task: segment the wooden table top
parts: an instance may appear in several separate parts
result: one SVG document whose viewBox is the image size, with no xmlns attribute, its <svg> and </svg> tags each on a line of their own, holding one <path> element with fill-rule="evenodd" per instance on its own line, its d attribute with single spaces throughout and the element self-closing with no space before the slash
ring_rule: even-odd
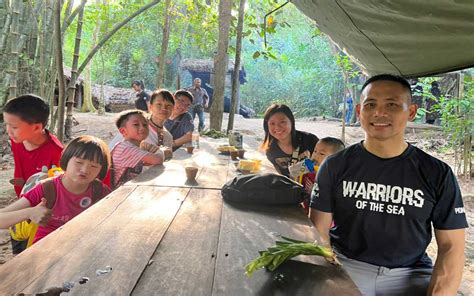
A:
<svg viewBox="0 0 474 296">
<path fill-rule="evenodd" d="M 32 294 L 66 286 L 70 287 L 70 293 L 76 295 L 305 295 L 360 295 L 353 282 L 341 268 L 329 265 L 321 257 L 301 256 L 284 264 L 274 272 L 262 270 L 256 271 L 250 279 L 244 273 L 244 266 L 258 256 L 258 252 L 273 245 L 279 234 L 301 240 L 313 241 L 318 235 L 299 206 L 283 207 L 237 205 L 223 202 L 220 192 L 222 185 L 236 175 L 235 168 L 228 156 L 218 155 L 214 148 L 218 141 L 201 139 L 201 150 L 189 156 L 184 150 L 176 152 L 172 161 L 150 169 L 118 189 L 102 200 L 4 265 L 0 267 L 0 295 L 11 295 L 19 293 Z M 183 164 L 186 160 L 201 168 L 195 183 L 186 183 Z"/>
</svg>

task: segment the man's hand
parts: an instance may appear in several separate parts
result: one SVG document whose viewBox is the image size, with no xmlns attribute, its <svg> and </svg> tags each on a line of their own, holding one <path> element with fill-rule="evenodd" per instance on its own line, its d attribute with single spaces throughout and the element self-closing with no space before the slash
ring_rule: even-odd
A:
<svg viewBox="0 0 474 296">
<path fill-rule="evenodd" d="M 428 295 L 455 295 L 461 281 L 465 259 L 464 251 L 465 243 L 465 229 L 445 230 L 439 230 L 435 229 L 435 234 L 438 247 L 438 255 L 435 264 L 428 292 Z"/>
<path fill-rule="evenodd" d="M 50 209 L 46 208 L 47 200 L 44 198 L 42 198 L 40 203 L 34 207 L 30 209 L 29 217 L 28 218 L 35 223 L 42 226 L 45 226 L 49 220 L 51 216 L 52 212 Z"/>
</svg>

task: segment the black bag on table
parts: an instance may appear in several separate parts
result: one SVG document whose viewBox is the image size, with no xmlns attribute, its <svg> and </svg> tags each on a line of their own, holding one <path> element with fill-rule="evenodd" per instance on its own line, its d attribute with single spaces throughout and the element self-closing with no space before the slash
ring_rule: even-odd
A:
<svg viewBox="0 0 474 296">
<path fill-rule="evenodd" d="M 250 174 L 248 175 L 241 175 L 226 183 L 222 188 L 221 192 L 224 200 L 226 201 L 242 203 L 255 204 L 280 205 L 297 204 L 310 197 L 304 190 L 303 186 L 285 176 L 276 174 L 264 174 L 262 175 Z"/>
</svg>

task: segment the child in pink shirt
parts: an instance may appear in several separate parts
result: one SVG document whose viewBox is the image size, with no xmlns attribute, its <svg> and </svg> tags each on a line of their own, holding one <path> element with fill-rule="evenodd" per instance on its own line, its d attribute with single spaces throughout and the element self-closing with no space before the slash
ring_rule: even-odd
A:
<svg viewBox="0 0 474 296">
<path fill-rule="evenodd" d="M 90 136 L 80 136 L 69 143 L 61 156 L 60 165 L 64 173 L 52 178 L 56 197 L 52 204 L 47 208 L 48 201 L 44 198 L 45 194 L 45 182 L 51 182 L 51 178 L 42 182 L 26 193 L 22 195 L 20 199 L 0 211 L 0 226 L 7 224 L 13 225 L 24 220 L 30 219 L 35 223 L 39 224 L 33 243 L 38 241 L 82 212 L 110 192 L 110 188 L 100 182 L 97 178 L 104 178 L 110 165 L 110 153 L 107 145 L 100 139 Z M 32 207 L 31 212 L 24 209 Z M 7 218 L 11 220 L 2 221 Z"/>
</svg>

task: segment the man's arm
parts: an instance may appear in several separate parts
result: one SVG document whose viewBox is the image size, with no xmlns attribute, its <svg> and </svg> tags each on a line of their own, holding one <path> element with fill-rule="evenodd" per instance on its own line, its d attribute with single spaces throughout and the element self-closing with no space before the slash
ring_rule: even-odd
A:
<svg viewBox="0 0 474 296">
<path fill-rule="evenodd" d="M 329 232 L 332 222 L 333 218 L 333 214 L 331 213 L 324 212 L 311 208 L 310 210 L 309 217 L 312 222 L 317 230 L 321 238 L 320 239 L 320 243 L 323 245 L 329 246 L 330 244 Z"/>
<path fill-rule="evenodd" d="M 207 108 L 208 108 L 209 98 L 207 91 L 203 88 L 202 87 L 203 93 L 203 99 L 204 107 Z"/>
<path fill-rule="evenodd" d="M 186 134 L 179 138 L 174 140 L 173 143 L 173 147 L 177 147 L 183 145 L 183 144 L 188 143 L 192 141 L 192 132 L 187 132 Z"/>
<path fill-rule="evenodd" d="M 428 295 L 455 295 L 461 281 L 465 259 L 464 251 L 465 245 L 465 229 L 447 230 L 435 230 L 435 235 L 438 246 L 438 253 L 431 280 L 428 291 Z"/>
</svg>

